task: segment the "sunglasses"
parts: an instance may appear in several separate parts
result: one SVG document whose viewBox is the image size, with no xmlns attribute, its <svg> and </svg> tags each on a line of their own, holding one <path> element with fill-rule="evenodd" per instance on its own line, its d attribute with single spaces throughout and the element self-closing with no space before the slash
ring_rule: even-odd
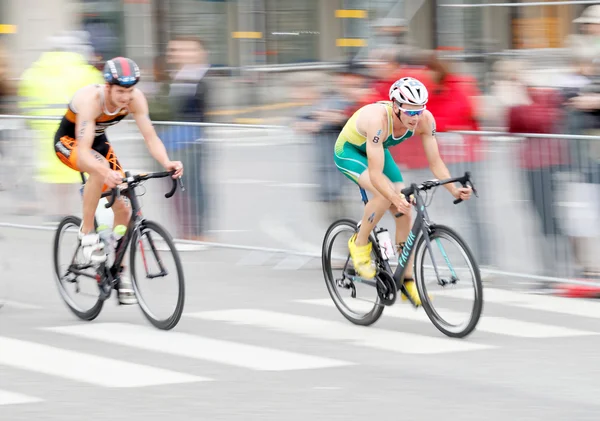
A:
<svg viewBox="0 0 600 421">
<path fill-rule="evenodd" d="M 418 116 L 422 114 L 425 110 L 425 108 L 424 108 L 417 110 L 406 110 L 400 107 L 399 108 L 401 112 L 408 116 L 414 117 L 412 116 Z"/>
</svg>

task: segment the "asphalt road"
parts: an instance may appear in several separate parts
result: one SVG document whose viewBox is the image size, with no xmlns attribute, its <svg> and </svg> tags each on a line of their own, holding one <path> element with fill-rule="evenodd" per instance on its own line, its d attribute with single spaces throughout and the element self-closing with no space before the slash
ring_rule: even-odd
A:
<svg viewBox="0 0 600 421">
<path fill-rule="evenodd" d="M 527 294 L 487 283 L 485 311 L 477 331 L 464 340 L 445 338 L 422 314 L 401 303 L 387 309 L 378 323 L 368 328 L 351 325 L 332 307 L 317 263 L 289 270 L 272 261 L 249 265 L 247 251 L 217 248 L 182 252 L 187 288 L 185 313 L 179 325 L 171 332 L 160 332 L 149 325 L 137 306 L 117 307 L 112 299 L 94 322 L 77 321 L 60 300 L 52 275 L 51 250 L 52 231 L 1 228 L 1 256 L 10 258 L 0 280 L 8 302 L 0 309 L 0 420 L 9 421 L 37 419 L 52 420 L 180 420 L 199 419 L 222 420 L 391 419 L 498 420 L 596 420 L 600 409 L 597 397 L 600 392 L 598 347 L 600 343 L 599 308 L 596 302 Z"/>
</svg>

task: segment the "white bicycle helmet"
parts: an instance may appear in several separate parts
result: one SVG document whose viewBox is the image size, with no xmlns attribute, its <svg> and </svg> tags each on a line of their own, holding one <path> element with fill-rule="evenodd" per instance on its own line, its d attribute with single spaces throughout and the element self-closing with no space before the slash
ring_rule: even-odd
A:
<svg viewBox="0 0 600 421">
<path fill-rule="evenodd" d="M 419 80 L 409 77 L 405 77 L 398 80 L 391 85 L 389 92 L 389 97 L 391 101 L 396 101 L 402 104 L 407 104 L 420 106 L 424 106 L 428 101 L 428 92 L 426 88 Z"/>
</svg>

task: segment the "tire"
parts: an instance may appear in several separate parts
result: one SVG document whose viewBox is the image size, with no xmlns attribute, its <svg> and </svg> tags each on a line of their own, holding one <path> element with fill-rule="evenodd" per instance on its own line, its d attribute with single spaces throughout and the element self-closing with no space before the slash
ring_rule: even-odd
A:
<svg viewBox="0 0 600 421">
<path fill-rule="evenodd" d="M 71 298 L 69 294 L 65 289 L 61 279 L 59 264 L 59 251 L 61 234 L 66 227 L 73 225 L 77 228 L 79 228 L 81 224 L 81 218 L 73 216 L 66 216 L 59 224 L 55 233 L 53 254 L 55 277 L 60 295 L 63 300 L 69 309 L 79 318 L 86 321 L 92 321 L 99 315 L 103 307 L 103 302 L 100 298 L 100 292 L 98 289 L 98 299 L 94 305 L 88 310 L 81 309 Z"/>
<path fill-rule="evenodd" d="M 183 313 L 185 298 L 185 285 L 183 268 L 181 262 L 180 257 L 171 236 L 162 226 L 155 222 L 146 220 L 142 222 L 138 230 L 134 234 L 131 241 L 130 262 L 131 279 L 134 291 L 141 309 L 144 315 L 150 322 L 155 327 L 162 330 L 168 330 L 173 329 L 178 323 Z M 178 278 L 178 283 L 179 291 L 176 305 L 173 314 L 165 320 L 158 320 L 153 314 L 145 301 L 138 287 L 138 283 L 136 278 L 135 261 L 135 257 L 137 253 L 137 246 L 140 234 L 150 231 L 162 238 L 167 245 L 174 259 Z M 151 239 L 155 242 L 155 237 Z"/>
<path fill-rule="evenodd" d="M 471 317 L 464 327 L 459 329 L 443 320 L 435 310 L 428 296 L 425 291 L 423 271 L 424 267 L 424 258 L 428 251 L 424 236 L 420 236 L 416 248 L 414 266 L 415 280 L 423 307 L 429 318 L 436 328 L 449 337 L 459 338 L 463 338 L 470 334 L 474 330 L 477 325 L 481 315 L 483 306 L 483 288 L 479 268 L 469 247 L 456 231 L 446 226 L 440 225 L 432 225 L 429 237 L 431 241 L 437 238 L 448 238 L 454 241 L 463 252 L 475 281 L 475 298 L 473 306 L 471 310 Z"/>
<path fill-rule="evenodd" d="M 377 296 L 377 300 L 372 310 L 361 317 L 357 317 L 344 303 L 342 299 L 337 293 L 337 287 L 335 283 L 335 278 L 333 274 L 331 262 L 331 251 L 335 235 L 346 228 L 352 231 L 356 231 L 357 227 L 357 222 L 349 219 L 342 219 L 333 223 L 328 229 L 325 235 L 322 246 L 322 267 L 326 286 L 330 296 L 337 308 L 344 317 L 354 324 L 358 325 L 367 326 L 373 324 L 381 317 L 384 307 L 380 302 L 379 296 Z M 374 238 L 370 235 L 370 240 L 375 244 Z"/>
</svg>

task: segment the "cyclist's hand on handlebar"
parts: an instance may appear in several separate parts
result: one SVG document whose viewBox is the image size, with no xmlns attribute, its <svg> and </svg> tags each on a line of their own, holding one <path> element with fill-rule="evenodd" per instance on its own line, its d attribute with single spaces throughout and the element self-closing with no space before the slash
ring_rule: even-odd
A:
<svg viewBox="0 0 600 421">
<path fill-rule="evenodd" d="M 172 177 L 174 178 L 178 178 L 182 176 L 183 174 L 183 164 L 179 161 L 169 161 L 164 166 L 167 171 L 171 171 L 174 170 L 175 172 Z"/>
<path fill-rule="evenodd" d="M 109 171 L 105 174 L 104 183 L 109 187 L 107 188 L 112 189 L 116 187 L 121 184 L 123 179 L 121 174 L 119 172 L 111 170 L 107 170 Z"/>
<path fill-rule="evenodd" d="M 399 213 L 404 214 L 404 215 L 409 213 L 410 211 L 410 205 L 403 194 L 400 193 L 394 200 L 393 203 Z"/>
<path fill-rule="evenodd" d="M 466 200 L 470 199 L 472 192 L 472 188 L 469 186 L 465 187 L 462 187 L 454 189 L 453 194 L 453 196 L 457 199 Z"/>
</svg>

